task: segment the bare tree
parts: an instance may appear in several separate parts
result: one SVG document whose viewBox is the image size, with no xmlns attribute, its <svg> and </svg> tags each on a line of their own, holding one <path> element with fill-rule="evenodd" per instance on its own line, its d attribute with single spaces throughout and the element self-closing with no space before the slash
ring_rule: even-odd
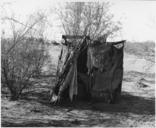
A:
<svg viewBox="0 0 156 128">
<path fill-rule="evenodd" d="M 116 23 L 112 21 L 113 17 L 113 15 L 109 13 L 109 9 L 110 5 L 108 2 L 98 3 L 100 2 L 68 2 L 70 3 L 66 3 L 64 11 L 62 8 L 62 10 L 58 9 L 58 14 L 61 20 L 62 25 L 64 30 L 66 34 L 81 35 L 91 35 L 89 36 L 93 39 L 97 39 L 99 37 L 108 38 L 106 37 L 111 36 L 117 32 L 120 28 L 120 24 L 121 23 L 117 22 Z"/>
<path fill-rule="evenodd" d="M 44 25 L 39 27 L 35 27 L 40 23 L 44 24 L 44 21 L 43 21 L 45 17 L 42 15 L 38 15 L 35 17 L 30 17 L 26 23 L 23 23 L 19 21 L 14 17 L 3 17 L 3 20 L 7 20 L 10 23 L 11 27 L 12 34 L 12 38 L 8 39 L 6 39 L 2 37 L 1 41 L 2 45 L 2 82 L 7 86 L 10 91 L 12 100 L 17 100 L 20 96 L 22 93 L 23 89 L 24 89 L 31 85 L 30 79 L 40 70 L 46 58 L 46 55 L 44 54 L 43 45 L 43 39 L 42 41 L 38 40 L 35 39 L 37 38 L 31 38 L 29 37 L 34 37 L 34 34 L 43 36 Z"/>
</svg>

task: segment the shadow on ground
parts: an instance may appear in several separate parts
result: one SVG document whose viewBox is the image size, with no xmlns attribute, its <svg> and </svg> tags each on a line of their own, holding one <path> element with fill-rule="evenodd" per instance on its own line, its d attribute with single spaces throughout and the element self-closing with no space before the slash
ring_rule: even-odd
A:
<svg viewBox="0 0 156 128">
<path fill-rule="evenodd" d="M 130 93 L 126 92 L 122 92 L 122 94 L 121 98 L 119 102 L 114 104 L 109 104 L 101 102 L 89 101 L 81 101 L 71 102 L 69 101 L 65 102 L 65 101 L 59 104 L 53 104 L 48 102 L 49 97 L 48 92 L 44 91 L 46 92 L 39 93 L 35 92 L 28 92 L 23 98 L 23 99 L 28 101 L 31 100 L 35 100 L 40 103 L 49 107 L 62 108 L 68 108 L 69 110 L 70 111 L 74 109 L 83 110 L 89 110 L 105 112 L 109 113 L 120 112 L 131 113 L 143 115 L 144 114 L 150 114 L 154 115 L 155 113 L 155 98 L 149 98 L 138 96 L 131 95 Z M 37 99 L 33 99 L 32 97 L 38 97 Z"/>
<path fill-rule="evenodd" d="M 153 98 L 147 99 L 143 97 L 134 96 L 126 92 L 123 92 L 121 98 L 120 102 L 116 104 L 107 104 L 100 102 L 86 102 L 78 101 L 73 103 L 69 102 L 65 102 L 61 104 L 54 105 L 49 103 L 50 102 L 46 99 L 49 97 L 48 92 L 37 93 L 32 91 L 33 92 L 25 93 L 22 98 L 22 101 L 26 102 L 30 101 L 37 102 L 43 106 L 46 106 L 51 109 L 47 110 L 49 111 L 56 110 L 54 111 L 60 110 L 58 111 L 66 110 L 66 112 L 62 114 L 67 114 L 69 117 L 64 119 L 44 119 L 43 117 L 43 120 L 39 119 L 35 119 L 35 118 L 30 120 L 24 118 L 23 121 L 20 117 L 16 119 L 18 121 L 12 121 L 15 120 L 15 119 L 10 119 L 14 117 L 3 117 L 5 121 L 2 121 L 2 126 L 5 127 L 45 127 L 52 126 L 58 127 L 85 126 L 96 126 L 101 124 L 103 126 L 116 126 L 122 122 L 116 118 L 120 118 L 120 114 L 122 119 L 124 115 L 124 119 L 128 118 L 130 112 L 131 113 L 137 115 L 146 115 L 146 116 L 150 115 L 150 116 L 155 114 L 155 99 Z M 72 115 L 68 115 L 71 112 L 75 112 L 74 111 L 78 112 L 77 114 L 84 112 L 87 116 L 86 120 L 83 116 L 82 118 L 84 118 L 84 120 L 80 120 L 81 118 L 77 120 L 77 117 L 75 117 L 75 114 Z M 112 115 L 112 117 L 108 119 L 106 117 L 108 116 L 100 116 L 101 113 L 108 115 Z M 42 109 L 41 112 L 41 117 L 43 116 L 44 118 L 44 113 L 42 116 Z M 70 118 L 75 120 L 72 120 L 68 119 Z M 38 97 L 36 98 L 34 100 L 34 97 Z M 90 112 L 85 112 L 88 111 Z M 51 117 L 53 116 L 52 114 Z"/>
<path fill-rule="evenodd" d="M 49 94 L 50 86 L 45 85 L 40 83 L 40 86 L 37 86 L 31 90 L 25 91 L 22 95 L 21 99 L 14 105 L 15 109 L 11 110 L 9 109 L 13 107 L 6 107 L 7 103 L 2 109 L 2 126 L 5 127 L 46 127 L 50 126 L 57 127 L 85 126 L 90 127 L 96 126 L 113 127 L 125 127 L 132 126 L 136 127 L 145 122 L 149 122 L 151 124 L 148 126 L 154 126 L 155 104 L 155 97 L 146 97 L 142 95 L 138 96 L 131 92 L 127 91 L 123 91 L 121 98 L 119 102 L 115 104 L 107 104 L 102 102 L 88 101 L 67 102 L 65 101 L 60 104 L 51 104 L 49 101 Z M 20 113 L 19 109 L 23 108 L 27 112 Z M 37 110 L 33 109 L 37 106 Z M 130 78 L 127 75 L 126 79 Z M 142 93 L 145 93 L 149 90 L 147 90 Z M 12 115 L 9 115 L 11 111 Z M 137 91 L 134 93 L 138 93 Z"/>
</svg>

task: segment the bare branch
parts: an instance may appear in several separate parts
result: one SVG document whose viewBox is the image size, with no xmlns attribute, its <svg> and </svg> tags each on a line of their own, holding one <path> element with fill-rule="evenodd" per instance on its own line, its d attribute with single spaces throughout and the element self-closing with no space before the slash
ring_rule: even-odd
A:
<svg viewBox="0 0 156 128">
<path fill-rule="evenodd" d="M 12 25 L 13 29 L 12 27 L 13 31 L 14 41 L 14 44 L 8 49 L 7 54 L 19 43 L 30 30 L 33 29 L 34 26 L 44 18 L 45 17 L 41 17 L 38 19 L 34 21 L 36 22 L 32 23 L 33 24 L 29 26 L 25 25 L 24 26 L 28 28 L 22 33 L 20 33 L 22 34 L 18 36 L 18 39 L 17 36 L 17 31 L 16 33 L 13 23 Z M 19 22 L 19 21 L 12 18 L 6 18 L 8 19 L 19 23 L 23 25 L 23 23 Z M 35 30 L 37 31 L 36 28 Z"/>
<path fill-rule="evenodd" d="M 119 26 L 117 30 L 117 28 L 113 21 L 112 20 L 113 16 L 109 13 L 109 3 L 107 2 L 100 3 L 98 2 L 72 2 L 69 4 L 68 2 L 65 7 L 65 11 L 59 10 L 59 12 L 58 14 L 61 20 L 63 28 L 66 33 L 66 34 L 79 35 L 83 34 L 84 35 L 90 35 L 91 38 L 94 39 L 101 36 L 106 35 L 108 36 L 113 34 L 117 32 L 119 30 Z"/>
</svg>

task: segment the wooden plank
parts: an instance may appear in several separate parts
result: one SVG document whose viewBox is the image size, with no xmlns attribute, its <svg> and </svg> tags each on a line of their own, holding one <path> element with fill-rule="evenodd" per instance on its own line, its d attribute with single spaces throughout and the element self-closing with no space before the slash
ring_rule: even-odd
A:
<svg viewBox="0 0 156 128">
<path fill-rule="evenodd" d="M 109 44 L 116 45 L 121 43 L 125 43 L 127 41 L 125 40 L 121 40 L 123 41 L 111 42 L 106 42 Z"/>
<path fill-rule="evenodd" d="M 86 35 L 62 35 L 62 38 L 65 39 L 81 39 L 85 37 L 85 36 Z M 89 39 L 89 36 L 86 36 L 88 39 Z"/>
</svg>

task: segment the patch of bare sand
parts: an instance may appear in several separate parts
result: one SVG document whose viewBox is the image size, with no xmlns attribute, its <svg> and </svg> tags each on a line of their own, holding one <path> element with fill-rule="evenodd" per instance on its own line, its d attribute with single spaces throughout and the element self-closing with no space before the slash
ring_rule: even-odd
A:
<svg viewBox="0 0 156 128">
<path fill-rule="evenodd" d="M 155 73 L 155 63 L 148 60 L 143 57 L 142 58 L 137 56 L 125 53 L 124 56 L 124 70 L 127 71 L 134 71 L 138 72 L 151 73 Z"/>
</svg>

